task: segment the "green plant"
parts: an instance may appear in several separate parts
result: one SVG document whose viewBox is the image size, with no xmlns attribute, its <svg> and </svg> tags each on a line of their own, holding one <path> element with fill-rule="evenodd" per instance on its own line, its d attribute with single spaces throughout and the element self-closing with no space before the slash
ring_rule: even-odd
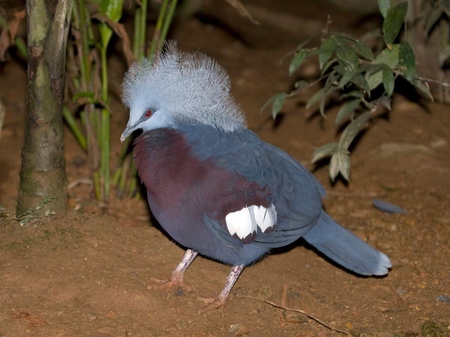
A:
<svg viewBox="0 0 450 337">
<path fill-rule="evenodd" d="M 70 76 L 66 92 L 73 100 L 66 100 L 67 104 L 64 110 L 64 117 L 68 125 L 82 149 L 86 151 L 90 170 L 92 173 L 95 197 L 99 200 L 108 201 L 110 194 L 110 184 L 116 185 L 120 194 L 133 195 L 138 187 L 135 167 L 131 157 L 128 153 L 129 143 L 125 143 L 119 159 L 119 164 L 111 180 L 110 157 L 110 115 L 107 68 L 107 52 L 110 41 L 114 33 L 122 39 L 125 55 L 129 65 L 136 60 L 145 56 L 148 0 L 137 2 L 135 11 L 133 47 L 130 46 L 130 41 L 124 28 L 119 22 L 122 16 L 123 0 L 98 0 L 94 1 L 98 6 L 98 13 L 92 16 L 84 0 L 76 0 L 73 12 L 72 41 L 68 48 L 68 70 Z M 178 0 L 164 0 L 162 4 L 150 53 L 154 52 L 162 47 Z M 76 116 L 81 116 L 79 121 Z"/>
<path fill-rule="evenodd" d="M 156 24 L 151 44 L 147 47 L 147 52 L 145 53 L 146 46 L 145 29 L 145 16 L 147 1 L 145 0 L 141 4 L 141 8 L 138 9 L 135 16 L 135 28 L 133 50 L 136 59 L 140 59 L 145 56 L 152 60 L 156 52 L 162 48 L 166 39 L 169 28 L 170 27 L 178 0 L 163 0 Z M 119 158 L 118 165 L 113 178 L 113 182 L 117 187 L 118 196 L 126 196 L 130 197 L 134 195 L 138 195 L 138 191 L 137 170 L 132 157 L 129 151 L 130 144 L 133 138 L 129 136 L 124 143 Z"/>
<path fill-rule="evenodd" d="M 19 53 L 19 55 L 25 59 L 28 57 L 28 51 L 26 42 L 19 36 L 17 36 L 17 32 L 20 25 L 21 20 L 25 18 L 26 14 L 26 10 L 22 10 L 22 11 L 14 13 L 14 18 L 8 22 L 5 16 L 0 13 L 0 62 L 6 62 L 6 52 L 11 46 L 15 46 Z"/>
<path fill-rule="evenodd" d="M 264 107 L 271 104 L 274 118 L 279 113 L 286 99 L 297 94 L 306 87 L 319 83 L 323 83 L 323 87 L 316 92 L 308 101 L 306 109 L 319 104 L 319 111 L 324 116 L 327 101 L 331 98 L 336 98 L 343 103 L 337 115 L 335 123 L 340 125 L 343 121 L 351 119 L 342 133 L 339 141 L 323 145 L 315 150 L 312 157 L 313 163 L 326 158 L 331 157 L 329 172 L 330 177 L 333 182 L 340 173 L 345 180 L 350 181 L 350 146 L 355 138 L 368 122 L 371 116 L 380 108 L 390 109 L 391 97 L 395 89 L 397 77 L 402 77 L 432 100 L 427 82 L 416 75 L 416 63 L 414 51 L 407 41 L 398 41 L 404 23 L 408 8 L 408 2 L 401 2 L 393 6 L 390 0 L 378 0 L 379 7 L 384 19 L 383 26 L 383 39 L 376 55 L 365 42 L 346 34 L 328 31 L 328 27 L 322 32 L 321 47 L 307 48 L 310 38 L 297 47 L 289 67 L 290 76 L 294 73 L 308 57 L 317 56 L 321 71 L 321 78 L 311 83 L 301 80 L 296 82 L 294 90 L 290 94 L 280 93 L 270 98 Z"/>
<path fill-rule="evenodd" d="M 69 73 L 71 80 L 68 89 L 75 105 L 72 109 L 66 106 L 64 110 L 64 118 L 81 146 L 87 152 L 94 183 L 94 192 L 97 199 L 107 201 L 109 197 L 110 185 L 110 114 L 108 92 L 107 59 L 107 50 L 113 31 L 108 22 L 118 22 L 122 14 L 123 0 L 101 0 L 98 4 L 99 14 L 106 19 L 93 25 L 91 16 L 84 0 L 77 0 L 73 9 L 73 24 L 72 29 L 73 43 L 69 45 L 68 61 Z M 84 132 L 75 119 L 72 110 L 79 111 L 84 128 Z M 99 39 L 95 37 L 94 29 L 97 29 Z"/>
</svg>

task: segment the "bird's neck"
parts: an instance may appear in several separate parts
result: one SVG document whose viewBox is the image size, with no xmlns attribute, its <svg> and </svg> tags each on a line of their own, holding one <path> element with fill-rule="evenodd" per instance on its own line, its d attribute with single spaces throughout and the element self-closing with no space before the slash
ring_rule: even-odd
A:
<svg viewBox="0 0 450 337">
<path fill-rule="evenodd" d="M 204 173 L 201 163 L 192 156 L 190 147 L 184 134 L 172 128 L 161 128 L 145 132 L 135 140 L 135 161 L 141 179 L 144 183 L 147 189 L 149 194 L 155 197 L 155 202 L 162 205 L 178 199 L 178 194 L 184 193 L 197 178 Z"/>
</svg>

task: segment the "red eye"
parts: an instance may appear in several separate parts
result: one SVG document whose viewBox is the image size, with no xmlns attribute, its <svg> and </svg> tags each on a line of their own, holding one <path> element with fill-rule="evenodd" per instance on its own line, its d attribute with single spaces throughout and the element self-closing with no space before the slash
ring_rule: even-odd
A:
<svg viewBox="0 0 450 337">
<path fill-rule="evenodd" d="M 146 117 L 151 117 L 153 113 L 152 110 L 151 111 L 150 109 L 146 111 L 145 114 Z"/>
</svg>

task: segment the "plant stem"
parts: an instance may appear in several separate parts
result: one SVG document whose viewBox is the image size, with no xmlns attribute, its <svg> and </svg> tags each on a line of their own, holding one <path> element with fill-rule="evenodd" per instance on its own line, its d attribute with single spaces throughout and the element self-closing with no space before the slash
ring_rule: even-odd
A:
<svg viewBox="0 0 450 337">
<path fill-rule="evenodd" d="M 148 52 L 148 56 L 151 60 L 152 59 L 155 53 L 159 48 L 159 44 L 161 31 L 163 24 L 165 20 L 166 10 L 169 0 L 164 0 L 162 4 L 156 25 L 149 51 Z"/>
<path fill-rule="evenodd" d="M 103 108 L 101 111 L 100 133 L 100 149 L 101 153 L 100 168 L 101 175 L 103 179 L 103 189 L 104 197 L 107 201 L 109 199 L 110 181 L 110 173 L 109 169 L 110 159 L 110 113 L 108 109 Z M 107 49 L 107 46 L 102 46 L 101 51 L 102 84 L 102 99 L 104 102 L 108 102 L 108 88 L 107 65 L 107 57 L 106 53 Z"/>
<path fill-rule="evenodd" d="M 144 55 L 145 50 L 146 34 L 147 8 L 148 6 L 148 0 L 142 0 L 141 3 L 141 13 L 139 27 L 139 32 L 140 40 L 138 46 L 138 52 L 135 56 L 138 60 L 141 59 Z"/>
<path fill-rule="evenodd" d="M 69 109 L 65 106 L 63 108 L 63 115 L 69 127 L 73 133 L 76 139 L 80 145 L 83 150 L 86 150 L 87 144 L 86 138 L 79 127 L 75 119 Z"/>
<path fill-rule="evenodd" d="M 163 43 L 165 40 L 174 14 L 177 3 L 178 0 L 172 0 L 166 18 L 165 17 L 163 28 L 161 32 L 158 49 L 160 49 L 163 47 Z"/>
<path fill-rule="evenodd" d="M 135 12 L 134 23 L 133 47 L 133 53 L 136 59 L 139 59 L 140 50 L 141 46 L 141 28 L 140 30 L 142 12 L 142 8 L 137 8 Z"/>
</svg>

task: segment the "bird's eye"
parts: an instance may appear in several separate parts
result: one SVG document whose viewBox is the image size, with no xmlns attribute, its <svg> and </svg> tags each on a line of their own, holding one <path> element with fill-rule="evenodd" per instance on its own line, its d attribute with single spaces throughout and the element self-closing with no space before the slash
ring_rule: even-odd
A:
<svg viewBox="0 0 450 337">
<path fill-rule="evenodd" d="M 153 113 L 153 111 L 149 109 L 145 112 L 145 116 L 147 117 L 151 117 Z"/>
</svg>

